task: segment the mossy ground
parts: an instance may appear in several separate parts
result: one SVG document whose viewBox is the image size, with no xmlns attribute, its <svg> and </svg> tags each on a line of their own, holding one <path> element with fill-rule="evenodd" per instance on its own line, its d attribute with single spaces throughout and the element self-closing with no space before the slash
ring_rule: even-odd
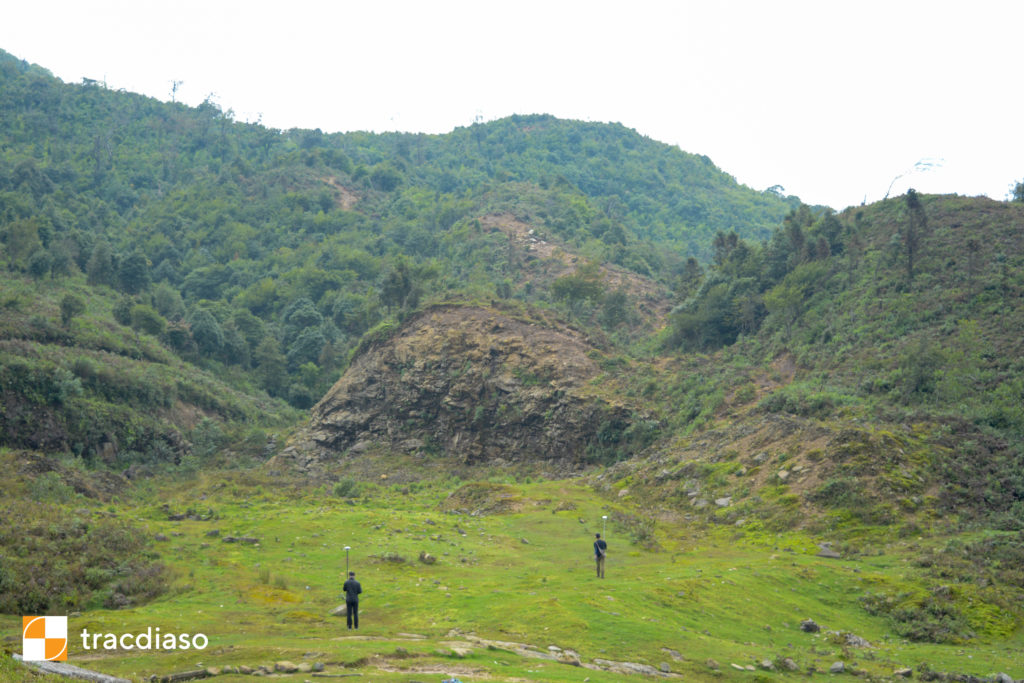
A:
<svg viewBox="0 0 1024 683">
<path fill-rule="evenodd" d="M 817 557 L 816 539 L 802 533 L 777 535 L 722 525 L 688 524 L 668 514 L 654 519 L 633 504 L 601 496 L 582 480 L 503 484 L 520 496 L 515 513 L 472 516 L 441 512 L 442 503 L 462 482 L 453 479 L 415 484 L 360 484 L 357 498 L 341 499 L 324 488 L 310 489 L 249 475 L 206 473 L 188 482 L 140 487 L 113 504 L 92 504 L 95 512 L 114 513 L 168 539 L 154 545 L 176 576 L 170 591 L 152 603 L 120 610 L 92 610 L 71 618 L 70 663 L 137 679 L 204 666 L 269 665 L 278 660 L 325 662 L 328 672 L 362 673 L 364 679 L 384 681 L 439 680 L 448 672 L 463 680 L 614 681 L 625 675 L 524 657 L 510 649 L 465 642 L 465 633 L 489 640 L 576 650 L 585 664 L 600 659 L 668 666 L 686 680 L 751 677 L 782 678 L 827 671 L 836 660 L 872 678 L 887 678 L 902 666 L 984 675 L 1002 671 L 1021 677 L 1024 632 L 1012 614 L 959 589 L 958 605 L 978 635 L 968 642 L 943 645 L 902 640 L 886 616 L 869 614 L 860 599 L 868 594 L 913 594 L 932 589 L 922 570 L 909 561 L 908 540 L 877 539 L 875 552 L 839 560 Z M 205 633 L 210 643 L 206 650 L 168 653 L 83 651 L 80 632 L 139 633 L 151 627 L 174 633 Z M 346 545 L 351 546 L 349 561 L 364 587 L 358 635 L 328 611 L 340 604 Z M 610 550 L 605 581 L 595 578 L 590 541 L 606 524 Z M 0 627 L 7 649 L 19 651 L 19 617 L 3 616 Z M 212 521 L 168 521 L 168 513 L 190 508 L 214 511 Z M 762 670 L 760 662 L 793 658 L 801 673 Z M 826 631 L 852 633 L 871 642 L 871 648 L 851 648 Z M 811 617 L 825 629 L 818 635 L 800 631 L 800 620 Z M 224 542 L 224 536 L 258 537 L 258 545 Z M 417 560 L 423 550 L 438 558 L 431 566 Z M 461 643 L 473 651 L 461 657 L 451 651 Z M 757 672 L 739 671 L 731 665 L 756 666 Z M 281 677 L 304 681 L 308 673 Z"/>
</svg>

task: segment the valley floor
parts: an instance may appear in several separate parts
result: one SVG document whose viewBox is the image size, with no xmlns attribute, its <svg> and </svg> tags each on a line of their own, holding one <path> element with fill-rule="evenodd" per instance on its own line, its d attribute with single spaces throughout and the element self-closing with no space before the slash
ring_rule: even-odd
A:
<svg viewBox="0 0 1024 683">
<path fill-rule="evenodd" d="M 820 539 L 797 533 L 777 535 L 755 528 L 689 523 L 669 513 L 657 516 L 598 494 L 584 479 L 546 482 L 511 481 L 356 484 L 343 498 L 327 488 L 299 488 L 282 481 L 237 474 L 201 474 L 195 481 L 160 486 L 150 481 L 111 505 L 77 500 L 74 514 L 118 516 L 145 528 L 174 577 L 169 591 L 151 603 L 118 610 L 95 609 L 69 615 L 69 663 L 134 680 L 211 667 L 221 670 L 218 680 L 243 680 L 233 667 L 267 668 L 287 660 L 303 671 L 273 673 L 284 680 L 307 680 L 316 673 L 378 681 L 437 681 L 454 676 L 463 681 L 616 681 L 644 675 L 691 681 L 754 678 L 759 680 L 828 675 L 841 662 L 845 674 L 892 680 L 895 670 L 911 668 L 916 679 L 928 671 L 1024 678 L 1024 631 L 1014 621 L 1002 635 L 982 635 L 960 644 L 915 643 L 899 638 L 887 618 L 868 613 L 861 598 L 924 589 L 920 570 L 907 561 L 907 546 L 927 541 L 876 538 L 858 554 L 837 558 L 818 557 Z M 204 650 L 157 651 L 84 649 L 80 633 L 141 633 L 159 627 L 162 633 L 204 634 L 210 643 Z M 358 633 L 329 612 L 342 603 L 347 546 L 349 563 L 363 586 Z M 596 579 L 591 546 L 596 531 L 608 537 L 607 579 Z M 6 650 L 19 653 L 20 617 L 3 616 L 0 631 Z M 1003 616 L 989 612 L 966 615 L 980 634 Z M 807 618 L 821 625 L 818 633 L 801 630 Z M 0 662 L 0 677 L 17 669 Z"/>
</svg>

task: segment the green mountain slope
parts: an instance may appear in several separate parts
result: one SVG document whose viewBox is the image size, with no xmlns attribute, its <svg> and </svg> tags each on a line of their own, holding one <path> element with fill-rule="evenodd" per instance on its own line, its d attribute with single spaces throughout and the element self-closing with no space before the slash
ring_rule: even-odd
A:
<svg viewBox="0 0 1024 683">
<path fill-rule="evenodd" d="M 193 109 L 87 84 L 64 85 L 42 70 L 0 53 L 0 457 L 7 495 L 0 507 L 0 613 L 79 610 L 93 627 L 203 627 L 219 638 L 215 666 L 257 665 L 310 654 L 339 672 L 402 680 L 452 673 L 515 680 L 611 680 L 658 670 L 697 680 L 823 672 L 836 662 L 879 681 L 905 665 L 930 678 L 940 672 L 986 676 L 1020 666 L 1024 499 L 1024 204 L 913 194 L 838 214 L 739 186 L 710 163 L 617 126 L 518 116 L 437 136 L 272 130 L 237 123 L 210 102 Z M 372 640 L 340 640 L 328 612 L 346 543 L 376 592 L 366 612 Z M 192 653 L 98 656 L 96 668 L 140 678 L 198 666 Z M 622 580 L 612 586 L 589 585 L 589 543 L 607 516 Z M 4 616 L 3 642 L 16 651 L 18 623 Z M 808 616 L 826 625 L 817 637 L 799 629 Z"/>
<path fill-rule="evenodd" d="M 26 276 L 60 282 L 84 274 L 87 297 L 105 287 L 123 297 L 114 310 L 121 324 L 153 337 L 185 361 L 244 376 L 243 382 L 302 409 L 310 406 L 333 384 L 361 336 L 374 326 L 405 316 L 422 302 L 458 297 L 515 299 L 560 310 L 595 329 L 653 327 L 652 315 L 628 316 L 632 304 L 663 309 L 687 257 L 707 255 L 715 231 L 730 230 L 749 237 L 764 235 L 796 201 L 743 187 L 704 159 L 647 139 L 621 126 L 562 121 L 548 117 L 515 117 L 438 136 L 338 134 L 299 130 L 281 131 L 240 123 L 208 101 L 196 109 L 105 89 L 97 83 L 63 84 L 44 70 L 3 53 L 0 57 L 0 236 L 5 277 Z M 553 281 L 590 262 L 599 265 L 604 281 L 581 289 L 571 278 L 555 289 Z"/>
</svg>

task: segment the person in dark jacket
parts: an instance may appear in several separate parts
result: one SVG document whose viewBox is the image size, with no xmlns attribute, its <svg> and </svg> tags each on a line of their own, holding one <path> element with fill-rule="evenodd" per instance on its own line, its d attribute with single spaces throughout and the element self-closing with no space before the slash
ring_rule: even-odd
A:
<svg viewBox="0 0 1024 683">
<path fill-rule="evenodd" d="M 358 615 L 358 611 L 359 595 L 362 591 L 361 585 L 355 578 L 355 573 L 350 571 L 348 580 L 344 583 L 343 588 L 346 595 L 346 606 L 347 624 L 349 629 L 354 628 L 358 630 L 359 626 Z"/>
<path fill-rule="evenodd" d="M 595 541 L 593 545 L 596 560 L 597 578 L 604 578 L 604 571 L 607 546 L 606 541 L 601 538 L 601 534 L 597 532 Z"/>
</svg>

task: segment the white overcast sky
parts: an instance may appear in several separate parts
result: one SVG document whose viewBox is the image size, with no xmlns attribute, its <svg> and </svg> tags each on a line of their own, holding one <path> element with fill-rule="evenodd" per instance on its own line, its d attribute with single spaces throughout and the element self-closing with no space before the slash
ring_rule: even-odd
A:
<svg viewBox="0 0 1024 683">
<path fill-rule="evenodd" d="M 881 198 L 898 175 L 893 191 L 951 192 L 1004 199 L 1013 183 L 1024 178 L 1023 2 L 874 0 L 613 2 L 545 0 L 267 2 L 259 0 L 98 1 L 0 0 L 0 49 L 44 67 L 64 81 L 105 80 L 107 85 L 170 100 L 172 81 L 181 81 L 177 100 L 196 105 L 208 97 L 240 119 L 280 128 L 319 128 L 326 132 L 361 130 L 440 132 L 513 114 L 548 113 L 564 118 L 619 122 L 657 140 L 706 156 L 741 182 L 759 190 L 778 184 L 807 202 L 841 207 Z M 939 162 L 930 170 L 909 172 L 922 159 Z"/>
</svg>

